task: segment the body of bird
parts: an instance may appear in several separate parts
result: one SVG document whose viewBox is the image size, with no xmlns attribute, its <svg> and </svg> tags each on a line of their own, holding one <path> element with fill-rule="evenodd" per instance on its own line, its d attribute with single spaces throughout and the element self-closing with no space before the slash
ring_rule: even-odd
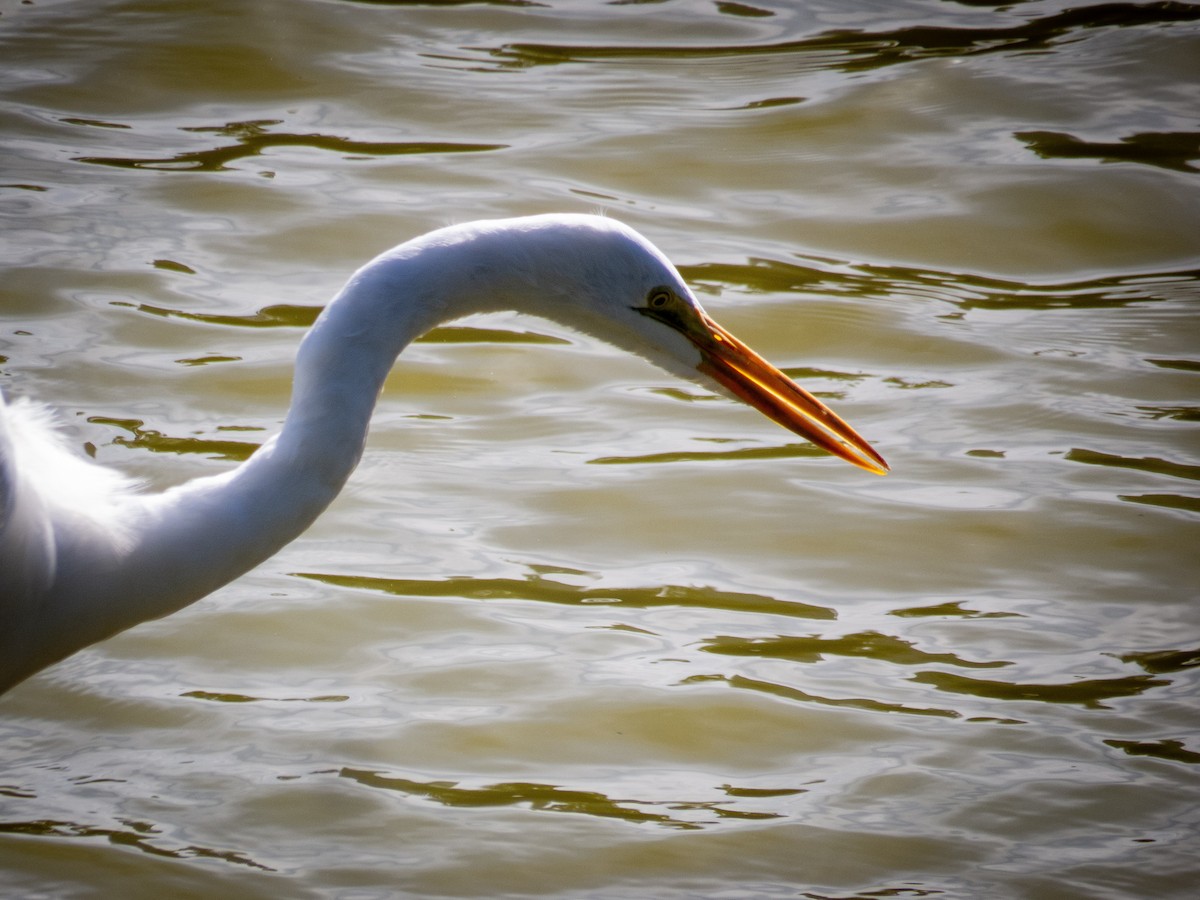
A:
<svg viewBox="0 0 1200 900">
<path fill-rule="evenodd" d="M 668 259 L 636 231 L 603 216 L 548 215 L 477 222 L 443 228 L 400 245 L 360 268 L 318 317 L 297 352 L 292 401 L 281 429 L 237 468 L 156 493 L 141 493 L 130 480 L 70 451 L 53 428 L 50 413 L 29 401 L 0 402 L 0 692 L 89 644 L 189 605 L 252 568 L 299 535 L 337 495 L 362 455 L 369 421 L 384 381 L 395 359 L 408 343 L 442 322 L 475 313 L 513 309 L 552 319 L 640 355 L 668 371 L 743 400 L 786 427 L 860 467 L 882 475 L 888 468 L 880 456 L 840 418 L 710 319 Z"/>
</svg>

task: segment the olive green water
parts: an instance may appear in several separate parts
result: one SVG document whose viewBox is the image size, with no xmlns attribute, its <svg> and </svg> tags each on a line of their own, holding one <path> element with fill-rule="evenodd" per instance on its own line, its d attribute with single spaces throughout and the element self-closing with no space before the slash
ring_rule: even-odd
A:
<svg viewBox="0 0 1200 900">
<path fill-rule="evenodd" d="M 282 420 L 294 347 L 314 313 L 356 266 L 388 246 L 449 221 L 539 212 L 603 210 L 641 229 L 676 261 L 716 318 L 842 412 L 894 465 L 884 480 L 819 454 L 759 416 L 552 324 L 513 315 L 468 321 L 409 348 L 387 385 L 363 464 L 336 505 L 297 544 L 186 612 L 139 627 L 40 674 L 0 699 L 0 884 L 8 897 L 327 898 L 1192 897 L 1200 877 L 1200 610 L 1200 4 L 1051 2 L 433 2 L 0 0 L 0 390 L 54 404 L 79 448 L 157 488 L 235 465 Z"/>
</svg>

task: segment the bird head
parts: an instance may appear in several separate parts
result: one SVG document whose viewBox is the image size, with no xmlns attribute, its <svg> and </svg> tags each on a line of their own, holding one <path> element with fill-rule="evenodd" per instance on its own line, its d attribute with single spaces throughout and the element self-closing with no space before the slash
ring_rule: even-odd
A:
<svg viewBox="0 0 1200 900">
<path fill-rule="evenodd" d="M 875 474 L 887 474 L 889 466 L 870 444 L 833 411 L 717 323 L 706 313 L 671 261 L 642 235 L 615 220 L 594 216 L 548 216 L 524 220 L 532 238 L 530 275 L 540 284 L 535 290 L 544 305 L 540 312 L 643 357 L 667 371 L 749 404 L 772 420 L 840 458 Z M 547 272 L 553 273 L 548 285 L 544 278 Z"/>
</svg>

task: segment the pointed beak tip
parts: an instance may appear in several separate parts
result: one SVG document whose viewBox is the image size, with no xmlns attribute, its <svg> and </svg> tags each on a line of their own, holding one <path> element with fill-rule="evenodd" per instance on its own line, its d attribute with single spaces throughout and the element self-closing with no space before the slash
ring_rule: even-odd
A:
<svg viewBox="0 0 1200 900">
<path fill-rule="evenodd" d="M 863 444 L 869 452 L 867 456 L 862 462 L 857 464 L 873 474 L 883 477 L 891 473 L 891 465 L 877 452 L 863 440 Z"/>
<path fill-rule="evenodd" d="M 696 370 L 716 381 L 731 393 L 779 424 L 839 458 L 876 475 L 886 476 L 891 467 L 869 443 L 827 406 L 705 315 L 694 333 L 685 333 L 700 350 L 702 358 Z"/>
<path fill-rule="evenodd" d="M 887 476 L 891 471 L 891 467 L 870 445 L 863 441 L 861 445 L 850 441 L 843 441 L 834 448 L 826 444 L 817 446 L 822 446 L 833 455 L 840 458 L 858 468 L 878 476 Z"/>
</svg>

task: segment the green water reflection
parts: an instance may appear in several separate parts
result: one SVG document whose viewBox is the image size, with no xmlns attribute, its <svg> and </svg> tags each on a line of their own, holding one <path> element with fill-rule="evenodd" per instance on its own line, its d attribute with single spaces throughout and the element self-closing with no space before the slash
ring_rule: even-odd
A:
<svg viewBox="0 0 1200 900">
<path fill-rule="evenodd" d="M 259 156 L 271 149 L 281 147 L 305 147 L 348 155 L 348 158 L 492 151 L 505 148 L 503 144 L 462 144 L 447 142 L 393 142 L 359 141 L 331 135 L 271 132 L 270 127 L 283 124 L 283 120 L 260 120 L 230 123 L 220 126 L 187 127 L 180 130 L 191 133 L 209 134 L 236 139 L 235 143 L 203 150 L 180 153 L 167 157 L 130 158 L 122 157 L 76 157 L 77 162 L 126 168 L 217 172 L 226 170 L 235 161 Z M 127 127 L 108 124 L 104 123 L 108 127 Z M 68 120 L 78 124 L 80 120 Z"/>
<path fill-rule="evenodd" d="M 809 64 L 824 69 L 858 72 L 925 60 L 1002 53 L 1025 53 L 1045 50 L 1077 38 L 1080 32 L 1101 28 L 1128 27 L 1200 20 L 1200 10 L 1194 4 L 1168 1 L 1156 3 L 1110 3 L 1081 6 L 1044 15 L 1031 16 L 1028 20 L 1007 27 L 984 27 L 908 26 L 888 30 L 850 29 L 831 30 L 798 40 L 715 46 L 614 46 L 511 43 L 492 51 L 492 56 L 506 66 L 520 68 L 541 65 L 617 60 L 673 59 L 678 60 L 787 54 L 815 56 Z"/>
<path fill-rule="evenodd" d="M 696 608 L 813 619 L 835 620 L 836 612 L 829 608 L 798 601 L 779 600 L 768 596 L 681 585 L 666 585 L 655 587 L 618 587 L 590 588 L 554 580 L 539 574 L 530 574 L 523 579 L 455 577 L 436 579 L 400 579 L 313 573 L 293 573 L 298 576 L 331 585 L 375 591 L 402 596 L 456 598 L 478 600 L 528 600 L 555 604 L 576 605 L 600 604 L 642 609 L 669 607 Z"/>
<path fill-rule="evenodd" d="M 338 774 L 366 787 L 398 792 L 452 807 L 488 807 L 507 806 L 524 807 L 535 811 L 578 814 L 595 817 L 616 819 L 636 824 L 652 824 L 681 829 L 703 828 L 704 820 L 686 819 L 674 813 L 710 813 L 714 820 L 728 819 L 759 820 L 780 818 L 782 814 L 736 809 L 720 802 L 673 799 L 649 801 L 626 798 L 612 798 L 601 792 L 570 789 L 554 785 L 525 782 L 508 782 L 469 787 L 451 781 L 423 781 L 352 768 L 343 768 Z M 760 792 L 741 790 L 725 786 L 725 792 L 732 798 L 775 797 L 803 793 L 798 789 L 777 790 Z M 663 807 L 671 812 L 659 812 Z"/>
</svg>

